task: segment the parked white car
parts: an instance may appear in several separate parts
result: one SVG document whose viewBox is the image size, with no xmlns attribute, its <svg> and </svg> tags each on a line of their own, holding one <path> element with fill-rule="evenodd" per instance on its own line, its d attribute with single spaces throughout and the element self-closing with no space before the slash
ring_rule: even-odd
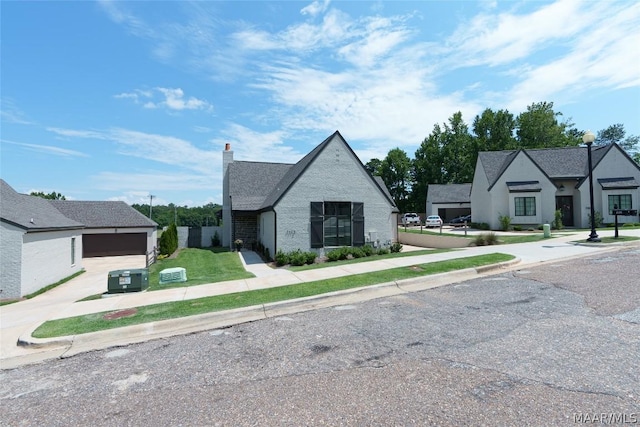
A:
<svg viewBox="0 0 640 427">
<path fill-rule="evenodd" d="M 419 225 L 421 224 L 421 220 L 420 216 L 415 213 L 405 213 L 402 218 L 402 222 L 403 226 Z"/>
<path fill-rule="evenodd" d="M 428 227 L 439 227 L 443 224 L 443 220 L 438 216 L 440 215 L 432 215 L 428 216 L 425 222 L 425 226 Z"/>
</svg>

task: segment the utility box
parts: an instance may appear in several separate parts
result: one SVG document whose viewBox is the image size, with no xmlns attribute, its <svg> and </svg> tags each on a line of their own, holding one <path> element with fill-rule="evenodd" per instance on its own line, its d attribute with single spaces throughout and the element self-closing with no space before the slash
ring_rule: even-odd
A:
<svg viewBox="0 0 640 427">
<path fill-rule="evenodd" d="M 186 272 L 185 268 L 179 267 L 170 268 L 160 271 L 159 276 L 159 284 L 162 285 L 169 283 L 187 282 Z"/>
<path fill-rule="evenodd" d="M 149 284 L 148 277 L 148 269 L 132 269 L 128 270 L 120 270 L 110 271 L 108 274 L 108 294 L 116 293 L 137 292 L 147 289 Z"/>
</svg>

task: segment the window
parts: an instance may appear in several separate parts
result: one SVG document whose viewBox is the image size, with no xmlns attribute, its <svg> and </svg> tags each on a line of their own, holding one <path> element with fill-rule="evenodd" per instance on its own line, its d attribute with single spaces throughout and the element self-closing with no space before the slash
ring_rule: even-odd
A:
<svg viewBox="0 0 640 427">
<path fill-rule="evenodd" d="M 515 207 L 515 216 L 536 216 L 536 202 L 535 197 L 514 197 Z"/>
<path fill-rule="evenodd" d="M 310 223 L 311 221 L 310 235 L 312 248 L 317 248 L 339 246 L 360 246 L 364 245 L 364 216 L 363 203 L 339 202 L 311 202 Z"/>
<path fill-rule="evenodd" d="M 71 239 L 71 265 L 75 265 L 75 254 L 76 244 L 75 246 L 76 239 L 77 238 L 73 237 Z"/>
<path fill-rule="evenodd" d="M 624 195 L 608 195 L 608 204 L 609 214 L 613 216 L 613 210 L 617 204 L 617 209 L 623 209 L 627 210 L 632 209 L 632 199 L 630 194 Z"/>
</svg>

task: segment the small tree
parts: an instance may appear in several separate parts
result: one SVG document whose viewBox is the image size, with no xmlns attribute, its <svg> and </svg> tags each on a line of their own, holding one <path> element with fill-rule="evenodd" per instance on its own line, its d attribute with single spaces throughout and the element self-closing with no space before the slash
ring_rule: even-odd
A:
<svg viewBox="0 0 640 427">
<path fill-rule="evenodd" d="M 212 246 L 215 247 L 219 247 L 221 242 L 220 243 L 220 239 L 218 231 L 215 231 L 214 235 L 212 238 Z"/>
<path fill-rule="evenodd" d="M 562 211 L 558 209 L 558 210 L 555 211 L 555 214 L 553 224 L 553 228 L 557 230 L 561 230 L 563 228 L 562 215 Z"/>
<path fill-rule="evenodd" d="M 178 243 L 177 228 L 174 222 L 161 234 L 160 240 L 160 253 L 164 255 L 170 255 L 178 249 Z"/>
</svg>

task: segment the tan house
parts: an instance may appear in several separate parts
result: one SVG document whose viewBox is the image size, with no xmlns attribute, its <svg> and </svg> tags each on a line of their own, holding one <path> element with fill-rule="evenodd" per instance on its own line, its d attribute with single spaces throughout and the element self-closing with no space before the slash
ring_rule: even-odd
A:
<svg viewBox="0 0 640 427">
<path fill-rule="evenodd" d="M 499 216 L 510 216 L 512 225 L 535 226 L 553 222 L 556 210 L 561 210 L 563 223 L 567 227 L 588 228 L 590 211 L 588 154 L 587 147 L 567 147 L 548 149 L 523 149 L 511 151 L 479 152 L 471 193 L 471 204 L 474 222 L 486 222 L 493 230 L 500 227 Z M 605 146 L 592 148 L 594 195 L 594 210 L 601 214 L 604 223 L 613 223 L 615 219 L 613 213 L 614 205 L 621 209 L 638 209 L 640 202 L 640 167 L 616 143 Z M 638 216 L 621 217 L 618 222 L 639 222 Z"/>
</svg>

